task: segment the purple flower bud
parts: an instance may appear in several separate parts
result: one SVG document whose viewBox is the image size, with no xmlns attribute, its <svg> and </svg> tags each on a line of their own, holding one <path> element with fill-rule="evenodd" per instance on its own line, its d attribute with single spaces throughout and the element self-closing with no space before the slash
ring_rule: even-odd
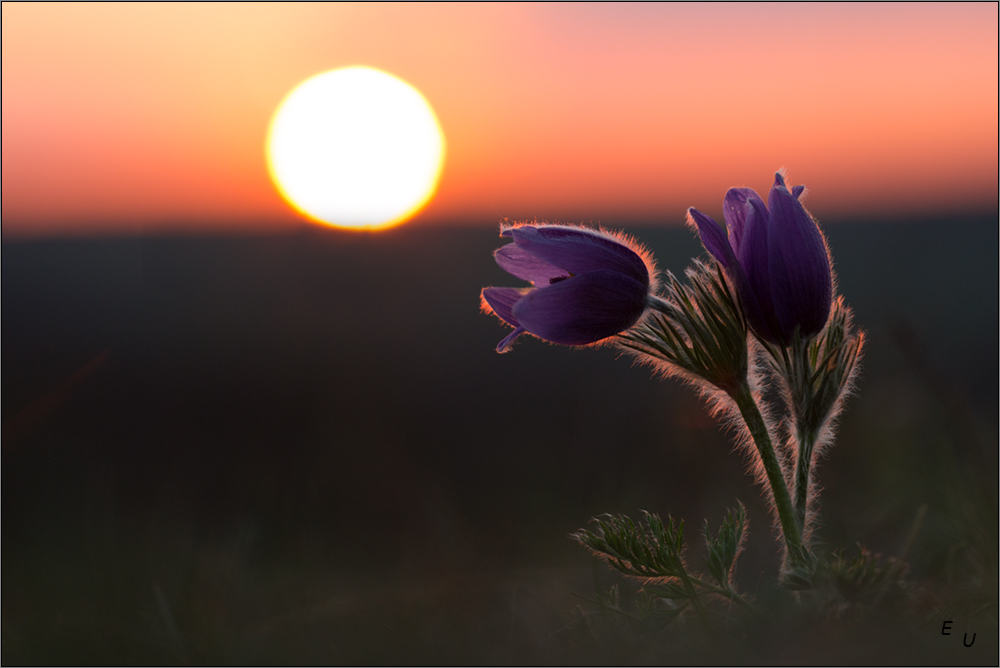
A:
<svg viewBox="0 0 1000 668">
<path fill-rule="evenodd" d="M 722 266 L 739 293 L 749 324 L 761 338 L 775 344 L 788 345 L 797 331 L 800 336 L 809 337 L 821 331 L 828 321 L 832 300 L 832 282 L 831 263 L 825 240 L 816 223 L 798 200 L 805 188 L 798 185 L 789 192 L 782 175 L 778 172 L 766 206 L 756 192 L 748 188 L 731 188 L 724 198 L 724 213 L 729 235 L 711 218 L 692 208 L 688 211 L 688 222 L 696 227 L 705 247 Z"/>
<path fill-rule="evenodd" d="M 516 329 L 497 345 L 497 352 L 506 352 L 517 337 L 527 332 L 550 342 L 567 345 L 587 345 L 603 340 L 629 328 L 639 320 L 645 312 L 655 273 L 652 262 L 646 253 L 629 239 L 602 231 L 579 227 L 543 224 L 526 224 L 502 227 L 500 236 L 512 238 L 514 243 L 502 247 L 495 252 L 496 262 L 506 271 L 533 284 L 531 288 L 488 287 L 481 291 L 482 310 L 495 314 Z"/>
</svg>

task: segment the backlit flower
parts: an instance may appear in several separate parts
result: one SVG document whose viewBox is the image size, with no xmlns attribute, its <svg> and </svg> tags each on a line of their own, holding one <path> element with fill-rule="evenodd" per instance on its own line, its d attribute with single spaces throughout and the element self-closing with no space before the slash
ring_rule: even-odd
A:
<svg viewBox="0 0 1000 668">
<path fill-rule="evenodd" d="M 731 188 L 724 198 L 724 213 L 729 235 L 711 218 L 693 208 L 688 211 L 689 221 L 696 226 L 705 248 L 713 255 L 736 286 L 749 324 L 761 338 L 772 343 L 788 345 L 797 331 L 799 336 L 806 337 L 819 333 L 828 321 L 832 300 L 832 277 L 830 260 L 824 237 L 815 222 L 799 201 L 805 186 L 796 186 L 790 192 L 778 172 L 766 206 L 754 190 L 747 188 Z"/>
<path fill-rule="evenodd" d="M 481 296 L 483 310 L 491 312 L 516 329 L 497 345 L 498 352 L 506 352 L 518 336 L 527 332 L 550 342 L 568 345 L 586 345 L 600 341 L 628 329 L 640 319 L 645 311 L 654 273 L 651 260 L 629 240 L 605 232 L 579 227 L 543 224 L 526 224 L 501 228 L 501 237 L 512 238 L 513 242 L 497 250 L 494 255 L 498 265 L 511 274 L 532 283 L 531 288 L 491 287 L 483 289 Z"/>
</svg>

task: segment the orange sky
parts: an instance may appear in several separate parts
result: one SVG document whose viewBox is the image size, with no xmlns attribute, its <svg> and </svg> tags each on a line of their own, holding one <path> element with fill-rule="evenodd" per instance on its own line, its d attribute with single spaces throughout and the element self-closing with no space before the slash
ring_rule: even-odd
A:
<svg viewBox="0 0 1000 668">
<path fill-rule="evenodd" d="M 766 191 L 776 168 L 787 167 L 790 182 L 810 186 L 809 208 L 819 217 L 901 216 L 951 210 L 996 209 L 998 198 L 998 13 L 997 4 L 639 5 L 444 5 L 196 4 L 2 4 L 2 205 L 3 237 L 169 229 L 214 231 L 293 227 L 302 220 L 284 203 L 269 180 L 264 155 L 264 139 L 273 110 L 293 86 L 311 75 L 345 65 L 367 65 L 386 70 L 419 88 L 434 107 L 447 137 L 448 153 L 437 195 L 417 219 L 493 225 L 499 217 L 679 224 L 689 204 L 718 216 L 726 187 L 744 184 Z"/>
</svg>

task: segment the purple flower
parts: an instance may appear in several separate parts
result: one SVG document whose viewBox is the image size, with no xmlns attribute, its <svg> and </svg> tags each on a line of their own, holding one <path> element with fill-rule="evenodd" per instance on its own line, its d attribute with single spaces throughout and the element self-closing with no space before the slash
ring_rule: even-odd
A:
<svg viewBox="0 0 1000 668">
<path fill-rule="evenodd" d="M 498 344 L 497 352 L 506 352 L 518 336 L 527 332 L 550 342 L 567 345 L 586 345 L 606 339 L 634 325 L 645 312 L 654 274 L 652 262 L 645 253 L 630 240 L 601 231 L 578 227 L 543 224 L 526 224 L 502 227 L 500 236 L 512 238 L 513 242 L 495 251 L 495 260 L 505 271 L 534 285 L 530 288 L 491 287 L 481 290 L 482 310 L 493 313 L 516 329 Z"/>
<path fill-rule="evenodd" d="M 805 186 L 796 186 L 789 192 L 782 174 L 778 173 L 769 195 L 767 208 L 754 190 L 747 188 L 731 188 L 724 198 L 724 215 L 728 230 L 728 240 L 723 230 L 713 219 L 692 208 L 688 212 L 688 220 L 696 226 L 705 248 L 713 255 L 736 286 L 749 324 L 761 338 L 775 344 L 788 345 L 797 331 L 799 336 L 808 337 L 821 331 L 829 318 L 832 299 L 832 276 L 830 259 L 825 240 L 816 223 L 798 200 Z"/>
</svg>

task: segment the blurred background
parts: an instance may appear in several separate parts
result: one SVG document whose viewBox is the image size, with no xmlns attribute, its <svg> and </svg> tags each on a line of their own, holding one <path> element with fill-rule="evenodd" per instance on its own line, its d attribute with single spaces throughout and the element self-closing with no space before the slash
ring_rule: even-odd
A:
<svg viewBox="0 0 1000 668">
<path fill-rule="evenodd" d="M 744 184 L 766 193 L 779 167 L 811 190 L 806 203 L 827 234 L 841 291 L 870 337 L 858 390 L 843 416 L 836 446 L 821 465 L 823 545 L 905 557 L 929 604 L 907 647 L 942 664 L 994 659 L 997 639 L 998 251 L 998 17 L 996 4 L 906 5 L 3 5 L 2 351 L 2 658 L 5 663 L 554 663 L 586 660 L 577 638 L 591 598 L 617 580 L 567 536 L 598 513 L 647 510 L 687 520 L 692 564 L 702 564 L 697 535 L 705 518 L 714 528 L 739 498 L 749 509 L 751 535 L 737 577 L 748 593 L 776 578 L 779 555 L 768 512 L 728 437 L 689 390 L 605 349 L 569 349 L 527 339 L 504 357 L 494 351 L 507 329 L 477 309 L 482 286 L 519 284 L 492 262 L 501 218 L 599 224 L 632 233 L 653 252 L 661 270 L 679 273 L 704 250 L 683 220 L 689 205 L 720 219 L 725 189 Z M 436 195 L 410 221 L 379 233 L 340 230 L 303 220 L 272 184 L 263 151 L 269 120 L 289 89 L 314 74 L 351 64 L 381 68 L 419 89 L 437 113 L 448 147 Z M 958 636 L 940 636 L 942 610 L 953 616 Z M 980 634 L 972 650 L 958 645 L 964 631 Z"/>
</svg>

